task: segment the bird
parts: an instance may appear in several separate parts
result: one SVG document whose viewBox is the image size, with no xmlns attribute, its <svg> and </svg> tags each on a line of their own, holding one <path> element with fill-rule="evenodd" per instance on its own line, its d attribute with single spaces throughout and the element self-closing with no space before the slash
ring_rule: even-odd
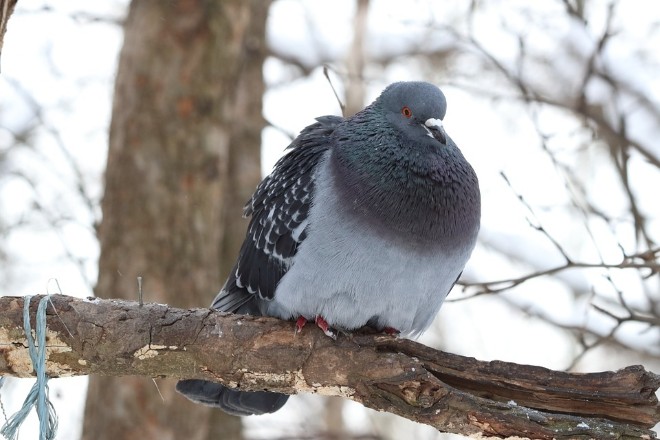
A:
<svg viewBox="0 0 660 440">
<path fill-rule="evenodd" d="M 414 337 L 428 328 L 449 292 L 460 276 L 476 244 L 481 215 L 481 199 L 477 175 L 443 126 L 447 106 L 446 98 L 438 87 L 426 81 L 392 82 L 369 106 L 349 117 L 323 116 L 302 130 L 244 207 L 244 216 L 250 218 L 246 236 L 233 269 L 210 307 L 225 312 L 296 320 L 296 331 L 300 331 L 307 321 L 314 321 L 328 336 L 336 337 L 337 331 L 350 332 L 366 326 L 391 334 Z M 211 381 L 190 379 L 178 381 L 176 389 L 191 400 L 219 408 L 230 414 L 243 416 L 276 412 L 286 403 L 288 396 L 280 393 L 239 391 Z"/>
</svg>

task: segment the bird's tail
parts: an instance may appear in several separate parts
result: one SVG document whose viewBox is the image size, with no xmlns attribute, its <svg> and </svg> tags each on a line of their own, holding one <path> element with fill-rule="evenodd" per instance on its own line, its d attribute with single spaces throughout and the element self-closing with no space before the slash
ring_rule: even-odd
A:
<svg viewBox="0 0 660 440">
<path fill-rule="evenodd" d="M 176 390 L 192 401 L 221 409 L 227 413 L 238 416 L 257 415 L 274 412 L 280 409 L 286 402 L 289 396 L 284 394 L 268 392 L 252 392 L 235 390 L 214 382 L 194 379 L 179 380 L 176 386 Z"/>
<path fill-rule="evenodd" d="M 280 409 L 286 402 L 289 396 L 284 394 L 260 391 L 256 392 L 242 391 L 232 389 L 218 383 L 204 380 L 188 379 L 179 381 L 176 386 L 176 390 L 192 401 L 221 409 L 227 413 L 238 416 L 257 415 L 274 412 Z M 258 316 L 262 314 L 257 303 L 260 299 L 244 290 L 236 287 L 232 276 L 212 303 L 213 308 L 220 311 Z"/>
</svg>

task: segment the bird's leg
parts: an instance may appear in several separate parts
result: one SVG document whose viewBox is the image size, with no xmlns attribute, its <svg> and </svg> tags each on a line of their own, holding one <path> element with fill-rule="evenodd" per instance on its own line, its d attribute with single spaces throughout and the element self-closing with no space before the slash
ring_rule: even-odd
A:
<svg viewBox="0 0 660 440">
<path fill-rule="evenodd" d="M 318 314 L 315 318 L 315 322 L 319 328 L 323 331 L 326 336 L 331 337 L 331 338 L 336 340 L 337 336 L 336 332 L 332 329 L 324 318 L 319 315 Z"/>
<path fill-rule="evenodd" d="M 297 320 L 295 326 L 295 330 L 294 334 L 296 334 L 300 333 L 307 322 L 307 320 L 304 316 L 300 316 Z"/>
<path fill-rule="evenodd" d="M 324 318 L 319 315 L 315 317 L 315 322 L 318 327 L 323 331 L 325 335 L 333 339 L 337 339 L 337 334 L 334 329 L 332 329 Z M 308 321 L 304 316 L 300 316 L 296 321 L 295 328 L 295 334 L 300 333 Z"/>
</svg>

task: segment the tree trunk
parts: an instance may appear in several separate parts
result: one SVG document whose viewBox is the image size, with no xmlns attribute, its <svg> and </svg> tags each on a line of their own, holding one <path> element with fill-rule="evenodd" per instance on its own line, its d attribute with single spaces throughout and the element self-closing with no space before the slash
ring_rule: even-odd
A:
<svg viewBox="0 0 660 440">
<path fill-rule="evenodd" d="M 354 31 L 352 44 L 346 60 L 346 67 L 347 73 L 345 85 L 345 101 L 344 116 L 350 116 L 361 110 L 366 104 L 366 92 L 364 72 L 367 62 L 365 50 L 368 28 L 368 17 L 370 4 L 370 0 L 358 0 L 356 4 L 356 9 L 353 26 Z"/>
<path fill-rule="evenodd" d="M 115 89 L 104 197 L 102 204 L 103 219 L 98 232 L 101 248 L 96 296 L 137 299 L 137 276 L 143 277 L 144 300 L 188 308 L 207 306 L 223 283 L 236 256 L 247 224 L 241 218 L 242 207 L 260 180 L 260 136 L 264 123 L 261 111 L 263 89 L 262 66 L 265 55 L 265 25 L 269 1 L 171 1 L 144 0 L 132 2 L 125 26 L 125 40 L 120 57 Z M 83 439 L 180 439 L 241 438 L 241 421 L 216 410 L 193 404 L 175 393 L 173 380 L 158 380 L 158 389 L 152 380 L 138 377 L 124 378 L 90 377 L 83 432 Z"/>
</svg>

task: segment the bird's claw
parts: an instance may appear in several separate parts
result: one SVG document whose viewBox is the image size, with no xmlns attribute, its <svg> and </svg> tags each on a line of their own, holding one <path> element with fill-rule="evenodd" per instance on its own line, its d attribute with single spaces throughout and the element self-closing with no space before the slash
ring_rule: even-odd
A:
<svg viewBox="0 0 660 440">
<path fill-rule="evenodd" d="M 400 332 L 400 331 L 392 327 L 386 327 L 381 331 L 386 334 L 392 336 L 399 336 Z"/>
<path fill-rule="evenodd" d="M 331 327 L 324 318 L 320 316 L 316 316 L 315 321 L 316 325 L 322 330 L 325 335 L 335 340 L 337 339 L 337 331 Z M 308 321 L 304 316 L 301 316 L 296 320 L 294 334 L 295 335 L 299 334 Z"/>
<path fill-rule="evenodd" d="M 315 318 L 315 322 L 319 328 L 323 331 L 325 335 L 335 340 L 337 339 L 337 333 L 332 329 L 324 318 L 319 315 L 318 314 Z"/>
<path fill-rule="evenodd" d="M 296 335 L 301 332 L 303 328 L 306 324 L 307 323 L 307 319 L 305 317 L 301 316 L 297 319 L 295 326 L 294 335 Z"/>
</svg>

